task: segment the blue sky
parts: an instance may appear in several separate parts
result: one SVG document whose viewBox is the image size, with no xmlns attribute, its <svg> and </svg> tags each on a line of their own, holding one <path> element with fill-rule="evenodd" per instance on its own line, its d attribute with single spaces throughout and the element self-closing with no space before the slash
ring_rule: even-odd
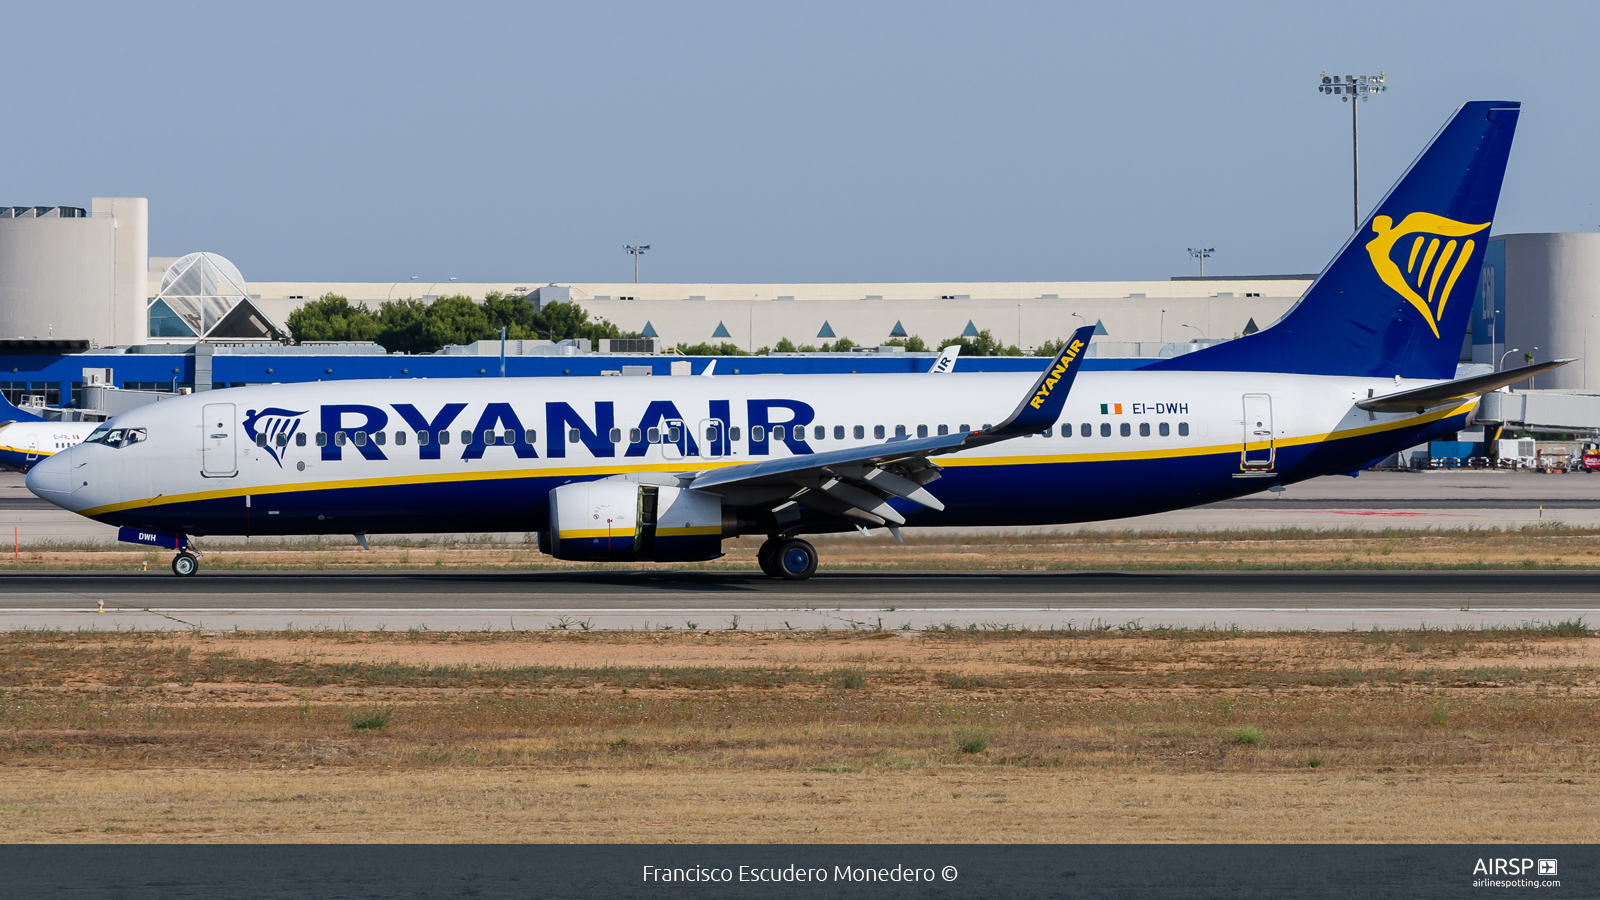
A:
<svg viewBox="0 0 1600 900">
<path fill-rule="evenodd" d="M 610 281 L 632 278 L 624 243 L 650 243 L 643 280 L 670 282 L 954 281 L 1160 279 L 1195 271 L 1186 246 L 1216 246 L 1208 275 L 1316 272 L 1346 238 L 1350 219 L 1349 107 L 1315 92 L 1318 73 L 1388 72 L 1391 92 L 1362 107 L 1363 208 L 1372 206 L 1459 102 L 1515 98 L 1525 104 L 1495 231 L 1596 230 L 1600 134 L 1593 63 L 1600 4 L 969 3 L 57 4 L 3 2 L 7 55 L 0 148 L 0 204 L 87 205 L 92 196 L 148 196 L 153 256 L 211 249 L 235 261 L 249 280 Z"/>
</svg>

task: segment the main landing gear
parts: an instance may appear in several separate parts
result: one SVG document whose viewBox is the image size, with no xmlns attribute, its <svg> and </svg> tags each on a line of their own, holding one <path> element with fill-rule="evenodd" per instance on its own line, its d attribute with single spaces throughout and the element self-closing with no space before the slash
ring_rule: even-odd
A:
<svg viewBox="0 0 1600 900">
<path fill-rule="evenodd" d="M 198 556 L 187 549 L 178 553 L 174 558 L 171 565 L 174 574 L 180 576 L 191 576 L 197 572 L 199 568 Z"/>
<path fill-rule="evenodd" d="M 817 567 L 818 557 L 814 546 L 804 540 L 797 538 L 776 536 L 768 539 L 758 550 L 758 562 L 763 573 L 788 580 L 805 580 L 813 575 Z"/>
</svg>

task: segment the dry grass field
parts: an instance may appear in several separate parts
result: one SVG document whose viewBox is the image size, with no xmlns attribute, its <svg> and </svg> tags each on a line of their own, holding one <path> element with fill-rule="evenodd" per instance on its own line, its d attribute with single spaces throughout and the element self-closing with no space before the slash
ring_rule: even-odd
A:
<svg viewBox="0 0 1600 900">
<path fill-rule="evenodd" d="M 1288 528 L 1199 531 L 1088 530 L 1050 533 L 975 534 L 930 530 L 911 536 L 902 545 L 880 531 L 867 538 L 856 534 L 815 537 L 826 570 L 998 570 L 1031 571 L 1099 569 L 1215 570 L 1600 568 L 1600 529 L 1570 527 L 1553 520 L 1543 525 L 1505 530 L 1492 528 L 1444 530 L 1404 528 L 1385 530 Z M 540 571 L 594 568 L 592 563 L 565 562 L 540 554 L 528 534 L 523 541 L 505 542 L 482 535 L 461 538 L 373 537 L 370 551 L 361 551 L 348 537 L 312 538 L 202 539 L 206 570 L 333 569 L 344 571 L 370 569 L 409 570 L 463 569 Z M 0 570 L 164 569 L 171 559 L 170 551 L 133 549 L 128 545 L 46 541 L 23 545 L 19 551 L 0 557 Z M 725 558 L 705 563 L 659 565 L 657 569 L 755 570 L 759 536 L 725 541 Z"/>
<path fill-rule="evenodd" d="M 1594 811 L 1600 798 L 1600 643 L 1580 622 L 1525 630 L 1294 635 L 1197 631 L 744 633 L 286 633 L 253 635 L 16 633 L 0 637 L 0 841 L 609 841 L 676 842 L 1481 841 L 1594 842 L 1600 835 Z"/>
</svg>

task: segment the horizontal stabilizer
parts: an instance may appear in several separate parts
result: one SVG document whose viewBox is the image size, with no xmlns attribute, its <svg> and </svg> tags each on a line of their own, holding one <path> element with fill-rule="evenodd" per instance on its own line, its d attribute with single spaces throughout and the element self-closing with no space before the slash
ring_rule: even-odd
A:
<svg viewBox="0 0 1600 900">
<path fill-rule="evenodd" d="M 1452 404 L 1481 395 L 1570 363 L 1575 359 L 1561 359 L 1488 374 L 1455 380 L 1359 401 L 1356 405 L 1361 409 L 1379 412 L 1424 412 L 1431 408 Z"/>
</svg>

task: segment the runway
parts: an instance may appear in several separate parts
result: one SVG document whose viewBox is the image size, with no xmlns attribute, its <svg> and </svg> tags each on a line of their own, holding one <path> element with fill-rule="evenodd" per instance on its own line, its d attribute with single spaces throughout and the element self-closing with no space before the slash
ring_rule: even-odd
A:
<svg viewBox="0 0 1600 900">
<path fill-rule="evenodd" d="M 1346 630 L 1512 626 L 1578 619 L 1600 623 L 1600 572 L 1524 571 L 1352 572 L 926 573 L 824 573 L 806 582 L 773 581 L 754 573 L 597 572 L 593 573 L 206 573 L 184 580 L 165 573 L 33 573 L 0 576 L 0 627 L 4 629 L 183 630 L 611 630 L 782 629 L 1075 628 L 1238 627 L 1247 630 Z"/>
</svg>

